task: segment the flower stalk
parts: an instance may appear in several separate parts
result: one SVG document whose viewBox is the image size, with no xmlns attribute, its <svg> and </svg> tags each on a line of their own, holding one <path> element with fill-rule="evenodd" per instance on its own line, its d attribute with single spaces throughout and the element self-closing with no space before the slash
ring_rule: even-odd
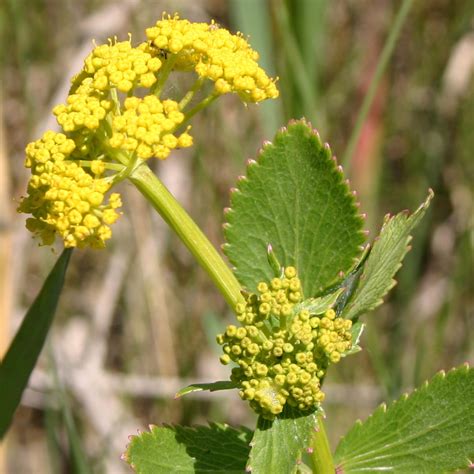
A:
<svg viewBox="0 0 474 474">
<path fill-rule="evenodd" d="M 335 470 L 334 463 L 324 425 L 323 416 L 318 416 L 318 430 L 313 435 L 311 444 L 312 452 L 313 472 L 316 474 L 334 474 Z"/>
<path fill-rule="evenodd" d="M 230 269 L 214 247 L 196 224 L 163 184 L 145 163 L 144 163 L 133 171 L 129 178 L 176 233 L 193 255 L 202 267 L 209 275 L 229 305 L 234 309 L 238 302 L 243 301 L 240 285 Z"/>
</svg>

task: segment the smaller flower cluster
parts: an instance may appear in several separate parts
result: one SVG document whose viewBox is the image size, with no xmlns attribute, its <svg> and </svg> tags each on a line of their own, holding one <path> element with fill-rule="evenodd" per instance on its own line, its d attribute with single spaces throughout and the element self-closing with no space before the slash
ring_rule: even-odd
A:
<svg viewBox="0 0 474 474">
<path fill-rule="evenodd" d="M 259 102 L 269 98 L 278 98 L 278 91 L 274 82 L 257 63 L 258 53 L 253 50 L 241 34 L 233 35 L 227 30 L 219 27 L 215 24 L 197 23 L 192 23 L 186 20 L 180 20 L 178 15 L 158 21 L 155 26 L 146 30 L 147 37 L 153 46 L 170 53 L 177 55 L 175 65 L 176 69 L 186 70 L 194 69 L 200 77 L 209 79 L 215 83 L 215 89 L 218 94 L 233 92 L 237 93 L 245 102 Z"/>
<path fill-rule="evenodd" d="M 224 334 L 217 335 L 217 342 L 223 346 L 223 354 L 220 359 L 223 364 L 234 362 L 239 366 L 232 370 L 231 380 L 239 385 L 241 398 L 249 401 L 252 408 L 257 412 L 270 419 L 282 412 L 286 403 L 303 411 L 317 407 L 324 398 L 324 394 L 321 390 L 321 381 L 325 374 L 329 364 L 338 362 L 343 354 L 352 347 L 351 321 L 336 317 L 334 310 L 329 309 L 322 314 L 312 314 L 304 305 L 301 284 L 294 267 L 287 267 L 282 278 L 273 278 L 270 283 L 260 282 L 257 288 L 259 294 L 250 294 L 244 303 L 239 303 L 236 308 L 237 318 L 241 326 L 229 325 Z"/>
<path fill-rule="evenodd" d="M 85 127 L 89 130 L 95 130 L 99 128 L 100 123 L 106 116 L 112 105 L 111 101 L 103 98 L 103 94 L 93 88 L 93 78 L 86 78 L 77 89 L 74 93 L 69 95 L 67 99 L 67 104 L 63 104 L 56 106 L 53 110 L 54 115 L 56 115 L 59 124 L 65 132 L 72 132 L 81 129 Z"/>
<path fill-rule="evenodd" d="M 160 101 L 155 95 L 148 95 L 143 98 L 131 97 L 126 99 L 124 103 L 125 112 L 121 115 L 113 118 L 113 134 L 109 143 L 114 148 L 120 148 L 132 152 L 136 152 L 139 158 L 146 159 L 155 156 L 160 159 L 167 158 L 172 149 L 192 146 L 192 137 L 186 132 L 176 136 L 172 133 L 184 121 L 184 114 L 180 112 L 178 103 L 172 100 Z"/>
<path fill-rule="evenodd" d="M 110 40 L 110 44 L 98 45 L 85 60 L 83 72 L 93 77 L 93 85 L 95 89 L 102 91 L 115 87 L 120 91 L 126 93 L 137 87 L 142 87 L 149 88 L 157 81 L 156 74 L 161 67 L 162 63 L 158 57 L 153 57 L 146 50 L 148 45 L 144 43 L 135 48 L 131 46 L 131 41 L 116 42 L 112 43 Z"/>
<path fill-rule="evenodd" d="M 74 141 L 62 134 L 50 131 L 45 133 L 41 139 L 27 145 L 25 166 L 32 169 L 32 175 L 28 187 L 28 196 L 22 199 L 18 211 L 32 214 L 31 218 L 27 219 L 27 228 L 40 237 L 44 245 L 52 245 L 57 233 L 63 238 L 65 247 L 81 247 L 90 246 L 96 248 L 104 248 L 105 241 L 111 237 L 110 225 L 116 221 L 120 214 L 115 210 L 121 206 L 120 196 L 116 193 L 111 194 L 108 202 L 104 204 L 105 196 L 111 185 L 100 176 L 104 169 L 100 161 L 91 161 L 91 167 L 96 176 L 87 173 L 78 163 L 68 160 L 75 147 Z"/>
</svg>

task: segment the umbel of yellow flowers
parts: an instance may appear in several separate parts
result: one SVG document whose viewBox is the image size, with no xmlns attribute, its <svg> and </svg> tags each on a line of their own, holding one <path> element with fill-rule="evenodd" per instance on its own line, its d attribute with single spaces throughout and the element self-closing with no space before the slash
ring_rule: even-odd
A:
<svg viewBox="0 0 474 474">
<path fill-rule="evenodd" d="M 39 237 L 44 245 L 51 245 L 59 234 L 66 247 L 84 247 L 103 248 L 106 240 L 112 237 L 110 227 L 120 215 L 121 200 L 118 193 L 107 194 L 113 185 L 126 178 L 144 161 L 154 157 L 165 160 L 173 149 L 189 147 L 193 144 L 188 121 L 197 113 L 222 94 L 235 93 L 245 102 L 258 102 L 279 96 L 275 83 L 257 64 L 258 55 L 240 33 L 235 35 L 213 23 L 194 23 L 175 16 L 163 16 L 154 26 L 146 30 L 147 41 L 133 47 L 130 37 L 128 41 L 109 40 L 108 44 L 96 46 L 85 60 L 83 69 L 72 80 L 72 86 L 65 104 L 61 104 L 52 109 L 62 132 L 48 131 L 38 140 L 27 145 L 25 167 L 32 169 L 27 196 L 22 199 L 17 211 L 32 215 L 27 220 L 27 228 Z M 178 100 L 162 97 L 164 87 L 173 71 L 186 71 L 195 75 L 195 84 Z"/>
<path fill-rule="evenodd" d="M 302 305 L 303 298 L 301 284 L 294 267 L 287 267 L 281 278 L 275 277 L 269 283 L 261 282 L 257 286 L 258 294 L 248 294 L 245 303 L 239 303 L 236 308 L 237 318 L 241 326 L 229 325 L 224 333 L 217 336 L 217 341 L 223 348 L 224 353 L 219 360 L 225 365 L 232 361 L 238 365 L 232 369 L 231 380 L 239 386 L 241 398 L 249 401 L 251 407 L 265 418 L 272 419 L 283 411 L 286 404 L 304 411 L 314 409 L 324 400 L 324 394 L 321 390 L 321 382 L 330 363 L 337 363 L 352 346 L 351 321 L 338 317 L 333 309 L 329 309 L 322 314 L 314 314 Z"/>
</svg>

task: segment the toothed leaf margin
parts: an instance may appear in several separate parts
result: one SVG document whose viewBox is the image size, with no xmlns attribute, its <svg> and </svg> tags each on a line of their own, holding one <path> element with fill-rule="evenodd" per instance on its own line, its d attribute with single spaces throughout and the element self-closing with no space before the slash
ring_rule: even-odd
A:
<svg viewBox="0 0 474 474">
<path fill-rule="evenodd" d="M 163 474 L 176 473 L 185 474 L 189 473 L 202 474 L 211 472 L 234 473 L 244 473 L 249 452 L 249 443 L 253 433 L 246 428 L 235 429 L 225 424 L 212 424 L 208 426 L 187 427 L 179 426 L 151 426 L 149 431 L 132 437 L 123 458 L 138 474 Z"/>
<path fill-rule="evenodd" d="M 372 310 L 383 303 L 383 298 L 396 283 L 394 276 L 401 266 L 404 258 L 409 249 L 408 245 L 411 240 L 411 231 L 423 218 L 433 196 L 433 192 L 430 188 L 428 196 L 423 204 L 410 216 L 406 210 L 390 218 L 386 216 L 381 232 L 374 242 L 373 247 L 365 263 L 356 289 L 342 313 L 343 318 L 354 319 L 364 313 Z"/>
<path fill-rule="evenodd" d="M 446 373 L 440 372 L 428 383 L 415 390 L 412 394 L 403 396 L 388 407 L 382 405 L 363 423 L 357 422 L 339 444 L 336 451 L 335 458 L 339 473 L 350 474 L 373 472 L 430 473 L 452 472 L 468 467 L 474 458 L 474 370 L 466 365 Z"/>
<path fill-rule="evenodd" d="M 323 146 L 317 133 L 304 120 L 291 123 L 276 135 L 274 144 L 266 144 L 255 162 L 250 160 L 246 177 L 240 179 L 231 196 L 231 207 L 226 211 L 225 238 L 224 251 L 235 268 L 235 273 L 240 283 L 250 291 L 254 291 L 258 282 L 270 280 L 275 274 L 267 260 L 267 245 L 271 244 L 278 260 L 285 266 L 294 265 L 297 269 L 302 282 L 305 298 L 317 296 L 325 289 L 340 280 L 342 275 L 349 270 L 360 253 L 364 237 L 362 230 L 363 219 L 358 213 L 356 202 L 328 145 Z"/>
</svg>

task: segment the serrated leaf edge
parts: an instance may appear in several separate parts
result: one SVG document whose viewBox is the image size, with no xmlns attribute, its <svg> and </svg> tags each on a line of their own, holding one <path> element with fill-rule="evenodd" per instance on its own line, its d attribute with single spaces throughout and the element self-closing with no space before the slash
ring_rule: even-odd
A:
<svg viewBox="0 0 474 474">
<path fill-rule="evenodd" d="M 395 218 L 400 216 L 405 218 L 406 221 L 420 212 L 426 212 L 434 195 L 433 189 L 429 188 L 428 191 L 428 195 L 424 202 L 414 211 L 410 213 L 408 209 L 403 210 L 393 216 L 388 212 L 384 217 L 383 222 L 379 234 L 370 245 L 371 251 L 378 240 L 379 240 L 382 233 L 390 221 Z M 384 299 L 386 296 L 398 283 L 396 279 L 392 277 L 391 281 L 381 297 L 365 309 L 351 316 L 350 313 L 352 306 L 350 301 L 341 315 L 345 318 L 354 319 L 364 314 L 372 311 L 384 303 Z M 403 261 L 412 247 L 409 245 L 412 240 L 412 235 L 410 234 L 406 238 L 405 248 L 399 262 L 395 268 L 393 275 L 395 276 L 403 265 Z M 356 296 L 357 291 L 356 289 L 353 296 Z M 364 276 L 364 273 L 361 274 L 361 280 Z"/>
<path fill-rule="evenodd" d="M 162 425 L 148 424 L 148 430 L 142 431 L 137 428 L 137 434 L 129 435 L 128 437 L 129 443 L 126 444 L 125 451 L 121 454 L 120 459 L 128 464 L 132 469 L 136 469 L 134 465 L 130 460 L 128 455 L 131 444 L 138 438 L 142 438 L 143 435 L 155 435 L 154 430 L 161 428 L 167 428 L 173 430 L 177 427 L 184 428 L 197 433 L 200 428 L 209 428 L 213 429 L 216 427 L 231 431 L 235 433 L 245 432 L 249 432 L 253 431 L 244 426 L 235 427 L 226 423 L 208 422 L 208 425 L 194 425 L 188 426 L 175 423 L 163 423 Z"/>
<path fill-rule="evenodd" d="M 341 184 L 346 187 L 347 195 L 355 209 L 359 210 L 361 206 L 360 202 L 356 199 L 357 195 L 356 191 L 350 189 L 350 180 L 345 178 L 343 172 L 343 166 L 338 164 L 337 157 L 333 155 L 329 144 L 322 142 L 319 132 L 304 118 L 297 120 L 292 118 L 288 123 L 288 125 L 280 128 L 275 135 L 274 140 L 275 141 L 284 134 L 289 133 L 290 129 L 301 125 L 306 126 L 310 133 L 317 141 L 320 146 L 324 148 L 327 155 L 335 162 L 337 170 L 341 176 Z M 232 244 L 227 242 L 229 229 L 233 226 L 228 219 L 230 215 L 234 212 L 233 208 L 234 194 L 243 192 L 240 188 L 241 182 L 247 179 L 247 175 L 238 177 L 236 186 L 229 189 L 229 206 L 224 209 L 224 223 L 222 225 L 226 242 L 221 245 L 221 249 L 230 262 L 232 271 L 235 272 L 236 268 L 236 263 L 229 255 L 228 251 Z M 259 166 L 263 154 L 266 150 L 275 146 L 272 141 L 264 140 L 261 147 L 257 152 L 256 159 L 248 159 L 246 163 L 246 171 L 248 175 L 248 168 Z M 360 260 L 361 255 L 365 248 L 365 244 L 359 247 L 361 253 L 353 258 L 354 265 Z M 335 273 L 339 275 L 339 281 L 342 281 L 345 276 L 350 272 L 350 268 L 346 272 L 340 271 Z M 357 233 L 365 240 L 370 231 L 363 229 Z M 364 213 L 355 214 L 362 222 L 366 221 L 367 215 Z"/>
<path fill-rule="evenodd" d="M 438 371 L 430 380 L 425 380 L 420 386 L 415 388 L 409 393 L 402 394 L 399 398 L 388 403 L 382 402 L 364 421 L 357 419 L 346 435 L 340 438 L 338 446 L 339 446 L 349 433 L 354 429 L 358 429 L 375 417 L 385 413 L 389 410 L 401 403 L 405 402 L 416 393 L 420 393 L 427 390 L 434 382 L 448 377 L 457 373 L 461 373 L 463 372 L 467 374 L 472 369 L 469 363 L 466 362 L 460 366 L 452 368 L 447 372 L 443 370 Z M 340 469 L 344 466 L 340 462 L 336 467 L 336 472 L 345 472 Z M 337 446 L 336 448 L 336 454 L 337 452 Z"/>
</svg>

